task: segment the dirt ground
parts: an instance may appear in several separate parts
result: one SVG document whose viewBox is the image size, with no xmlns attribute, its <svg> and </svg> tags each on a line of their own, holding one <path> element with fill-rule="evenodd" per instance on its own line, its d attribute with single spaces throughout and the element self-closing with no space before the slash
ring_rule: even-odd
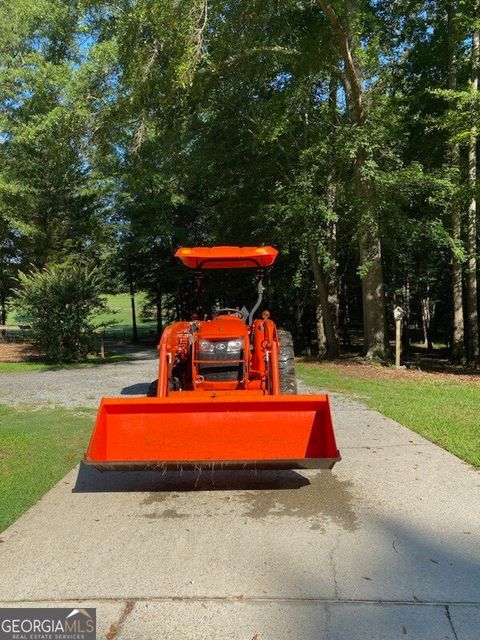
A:
<svg viewBox="0 0 480 640">
<path fill-rule="evenodd" d="M 0 342 L 0 362 L 21 362 L 40 358 L 40 354 L 33 348 L 31 344 L 25 343 Z"/>
<path fill-rule="evenodd" d="M 374 364 L 359 357 L 345 357 L 332 362 L 324 362 L 320 364 L 345 376 L 373 380 L 383 380 L 387 379 L 408 381 L 413 382 L 418 381 L 447 382 L 451 383 L 455 382 L 466 384 L 480 385 L 480 371 L 469 371 L 463 368 L 451 366 L 447 363 L 443 364 L 439 363 L 437 367 L 429 366 L 422 368 L 417 365 L 397 369 L 393 366 L 385 366 L 381 364 Z M 318 366 L 319 362 L 305 361 L 306 366 Z"/>
</svg>

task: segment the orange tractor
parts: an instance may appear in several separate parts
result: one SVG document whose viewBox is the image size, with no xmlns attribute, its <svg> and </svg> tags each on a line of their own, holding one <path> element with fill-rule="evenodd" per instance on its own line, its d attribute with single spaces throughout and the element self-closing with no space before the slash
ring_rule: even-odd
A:
<svg viewBox="0 0 480 640">
<path fill-rule="evenodd" d="M 284 469 L 307 468 L 330 468 L 341 458 L 334 438 L 328 395 L 297 395 L 292 341 L 289 333 L 278 329 L 266 310 L 255 318 L 262 301 L 264 288 L 261 277 L 258 282 L 258 299 L 251 311 L 235 308 L 218 309 L 208 318 L 174 322 L 166 327 L 158 344 L 159 358 L 158 380 L 150 385 L 149 397 L 133 398 L 103 398 L 85 460 L 100 470 L 133 469 L 269 468 Z M 272 265 L 278 253 L 276 249 L 268 247 L 221 247 L 181 248 L 175 254 L 186 266 L 197 270 L 251 268 L 261 272 Z"/>
</svg>

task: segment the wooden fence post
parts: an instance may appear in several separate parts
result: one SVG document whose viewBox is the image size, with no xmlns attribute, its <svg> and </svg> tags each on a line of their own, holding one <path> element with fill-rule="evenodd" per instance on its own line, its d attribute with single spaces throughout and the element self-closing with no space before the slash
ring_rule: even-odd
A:
<svg viewBox="0 0 480 640">
<path fill-rule="evenodd" d="M 395 359 L 395 367 L 398 369 L 401 365 L 401 344 L 402 322 L 403 318 L 405 314 L 404 310 L 398 306 L 394 310 L 394 315 L 396 332 Z"/>
</svg>

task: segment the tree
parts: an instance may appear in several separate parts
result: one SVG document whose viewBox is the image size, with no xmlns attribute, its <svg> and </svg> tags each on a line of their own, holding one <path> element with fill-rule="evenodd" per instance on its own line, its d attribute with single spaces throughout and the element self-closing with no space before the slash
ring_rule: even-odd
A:
<svg viewBox="0 0 480 640">
<path fill-rule="evenodd" d="M 448 157 L 452 188 L 448 209 L 450 213 L 452 241 L 452 360 L 456 362 L 467 362 L 473 366 L 478 362 L 478 348 L 477 252 L 477 206 L 476 201 L 477 179 L 477 159 L 476 154 L 479 113 L 478 84 L 478 20 L 475 3 L 449 2 L 445 5 L 440 2 L 440 8 L 446 12 L 447 73 L 446 78 L 447 90 L 437 90 L 436 94 L 443 98 L 447 107 L 438 118 L 441 130 L 445 133 L 449 152 Z"/>
<path fill-rule="evenodd" d="M 478 351 L 477 275 L 477 135 L 480 107 L 475 83 L 478 71 L 476 2 L 457 0 L 278 0 L 223 1 L 219 0 L 109 1 L 7 0 L 0 7 L 0 81 L 4 90 L 0 104 L 0 302 L 5 316 L 12 279 L 17 271 L 61 262 L 69 256 L 84 256 L 112 275 L 111 286 L 146 290 L 160 332 L 164 321 L 191 313 L 196 285 L 171 259 L 179 244 L 275 244 L 282 250 L 278 269 L 272 270 L 268 304 L 279 322 L 293 330 L 297 348 L 324 357 L 337 355 L 339 332 L 345 345 L 363 325 L 364 352 L 370 357 L 384 357 L 388 351 L 387 309 L 398 303 L 407 308 L 406 328 L 424 327 L 426 345 L 454 336 L 452 356 L 458 359 L 466 339 L 468 359 L 473 363 Z M 210 302 L 220 295 L 208 284 L 204 295 Z M 234 282 L 224 295 L 240 291 Z"/>
<path fill-rule="evenodd" d="M 327 17 L 337 40 L 339 52 L 344 62 L 345 74 L 344 78 L 349 108 L 352 120 L 360 132 L 354 159 L 354 179 L 356 202 L 359 211 L 358 232 L 361 266 L 364 333 L 364 344 L 367 357 L 386 357 L 387 348 L 384 281 L 383 277 L 382 254 L 375 180 L 369 169 L 370 154 L 365 140 L 361 140 L 361 131 L 367 120 L 367 108 L 365 104 L 364 73 L 361 61 L 360 35 L 354 31 L 361 19 L 358 3 L 354 0 L 345 3 L 345 15 L 341 19 L 332 3 L 322 0 L 317 1 Z"/>
<path fill-rule="evenodd" d="M 19 288 L 15 291 L 18 311 L 32 327 L 32 337 L 40 352 L 45 354 L 49 360 L 56 362 L 81 361 L 91 351 L 95 344 L 93 317 L 96 312 L 105 310 L 105 306 L 100 297 L 102 284 L 95 271 L 82 266 L 65 264 L 51 266 L 41 270 L 35 269 L 28 274 L 19 272 Z"/>
<path fill-rule="evenodd" d="M 470 137 L 468 144 L 468 183 L 470 194 L 467 218 L 467 240 L 466 247 L 468 259 L 467 268 L 467 308 L 468 330 L 468 359 L 475 367 L 478 363 L 480 358 L 479 341 L 479 333 L 477 271 L 477 199 L 476 195 L 477 179 L 477 156 L 478 128 L 474 120 L 471 124 Z M 480 28 L 478 22 L 478 16 L 480 12 L 480 2 L 474 2 L 474 8 L 476 20 L 473 26 L 471 54 L 471 91 L 473 95 L 473 100 L 478 99 L 479 81 L 480 47 Z"/>
<path fill-rule="evenodd" d="M 465 346 L 463 300 L 463 288 L 462 277 L 463 271 L 462 260 L 459 249 L 462 245 L 461 222 L 461 211 L 458 200 L 458 195 L 454 194 L 450 207 L 452 238 L 455 246 L 452 255 L 452 290 L 453 312 L 452 339 L 452 358 L 454 362 L 463 362 L 465 357 Z M 447 3 L 447 27 L 448 49 L 448 88 L 451 92 L 457 89 L 457 42 L 456 19 L 456 1 Z M 453 170 L 458 173 L 460 149 L 457 141 L 453 141 L 450 147 L 450 159 Z"/>
<path fill-rule="evenodd" d="M 0 82 L 3 88 L 0 103 L 0 223 L 1 243 L 12 257 L 7 265 L 4 250 L 3 273 L 22 267 L 27 270 L 31 264 L 39 268 L 76 256 L 98 260 L 108 236 L 105 221 L 105 205 L 103 189 L 93 173 L 87 148 L 91 113 L 85 108 L 84 86 L 81 81 L 82 48 L 77 37 L 81 28 L 81 12 L 77 4 L 55 0 L 35 0 L 31 2 L 7 0 L 0 7 Z M 10 291 L 10 280 L 2 278 L 2 305 L 6 304 Z"/>
</svg>

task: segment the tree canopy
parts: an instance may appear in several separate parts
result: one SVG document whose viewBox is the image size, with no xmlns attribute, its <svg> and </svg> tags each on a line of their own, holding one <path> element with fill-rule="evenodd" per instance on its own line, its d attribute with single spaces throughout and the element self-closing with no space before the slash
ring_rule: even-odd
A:
<svg viewBox="0 0 480 640">
<path fill-rule="evenodd" d="M 274 316 L 292 331 L 299 349 L 333 358 L 353 334 L 362 334 L 365 355 L 386 358 L 395 304 L 405 308 L 405 343 L 409 342 L 408 328 L 418 326 L 429 349 L 435 340 L 449 344 L 454 361 L 478 363 L 477 158 L 480 105 L 478 86 L 480 13 L 478 0 L 230 0 L 4 0 L 0 8 L 0 301 L 5 316 L 17 272 L 50 267 L 78 256 L 102 272 L 108 288 L 129 287 L 146 290 L 160 326 L 171 318 L 191 312 L 194 283 L 171 257 L 180 245 L 273 244 L 282 251 L 277 267 L 271 272 L 270 303 Z"/>
</svg>

